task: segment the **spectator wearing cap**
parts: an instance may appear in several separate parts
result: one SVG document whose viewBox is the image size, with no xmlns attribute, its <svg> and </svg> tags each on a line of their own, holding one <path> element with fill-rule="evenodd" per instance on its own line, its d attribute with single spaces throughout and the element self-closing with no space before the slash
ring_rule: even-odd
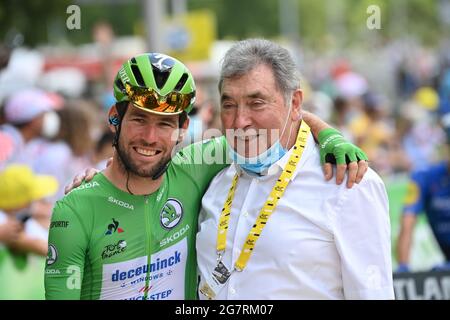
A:
<svg viewBox="0 0 450 320">
<path fill-rule="evenodd" d="M 32 172 L 30 168 L 24 165 L 13 164 L 8 166 L 0 174 L 0 244 L 19 252 L 28 252 L 37 254 L 42 256 L 46 256 L 47 250 L 47 234 L 48 226 L 43 226 L 37 222 L 35 218 L 36 210 L 33 211 L 33 203 L 38 200 L 42 199 L 55 193 L 58 185 L 56 179 L 50 176 L 36 175 Z"/>
<path fill-rule="evenodd" d="M 28 164 L 31 159 L 26 159 L 23 154 L 26 144 L 35 138 L 43 135 L 48 136 L 54 135 L 58 130 L 58 121 L 54 112 L 51 112 L 55 104 L 54 100 L 45 92 L 37 89 L 29 89 L 13 94 L 6 102 L 3 112 L 4 119 L 6 123 L 0 126 L 1 141 L 13 145 L 9 152 L 0 156 L 0 169 L 11 163 L 18 162 Z"/>
</svg>

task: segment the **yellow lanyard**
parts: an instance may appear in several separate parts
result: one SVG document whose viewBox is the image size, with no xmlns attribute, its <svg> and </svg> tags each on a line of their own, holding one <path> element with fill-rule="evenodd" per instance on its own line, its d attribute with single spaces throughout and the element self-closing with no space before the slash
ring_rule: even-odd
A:
<svg viewBox="0 0 450 320">
<path fill-rule="evenodd" d="M 256 222 L 247 237 L 240 255 L 235 264 L 235 269 L 241 271 L 245 268 L 257 241 L 269 218 L 274 211 L 286 188 L 299 162 L 305 147 L 310 129 L 306 122 L 302 121 L 293 150 L 287 163 L 260 212 Z M 216 248 L 220 261 L 226 248 L 226 240 L 231 212 L 231 208 L 239 176 L 237 173 L 234 177 L 220 216 L 218 229 L 217 244 Z"/>
</svg>

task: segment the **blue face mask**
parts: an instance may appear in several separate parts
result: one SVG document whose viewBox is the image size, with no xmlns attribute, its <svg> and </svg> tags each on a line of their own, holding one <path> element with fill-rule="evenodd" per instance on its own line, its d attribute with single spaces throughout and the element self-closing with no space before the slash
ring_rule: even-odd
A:
<svg viewBox="0 0 450 320">
<path fill-rule="evenodd" d="M 230 158 L 244 170 L 253 173 L 260 174 L 266 170 L 275 163 L 283 157 L 288 151 L 281 144 L 279 140 L 272 145 L 272 146 L 262 153 L 257 156 L 249 158 L 244 157 L 237 153 L 233 148 L 228 145 L 229 153 Z M 283 136 L 288 120 L 286 120 L 280 138 Z M 290 105 L 287 119 L 289 119 L 290 114 L 292 105 L 291 107 Z M 292 124 L 290 130 L 292 130 Z M 290 137 L 291 132 L 289 132 Z"/>
<path fill-rule="evenodd" d="M 229 150 L 229 154 L 230 158 L 244 170 L 248 172 L 259 174 L 266 170 L 284 156 L 288 151 L 277 141 L 268 149 L 261 154 L 257 156 L 249 158 L 244 157 L 237 153 L 232 147 L 228 146 Z"/>
</svg>

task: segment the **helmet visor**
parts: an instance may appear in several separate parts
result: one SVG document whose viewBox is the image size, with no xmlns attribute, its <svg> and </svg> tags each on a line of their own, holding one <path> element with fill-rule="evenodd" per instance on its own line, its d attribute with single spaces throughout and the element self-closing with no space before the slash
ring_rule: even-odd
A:
<svg viewBox="0 0 450 320">
<path fill-rule="evenodd" d="M 159 114 L 179 114 L 188 108 L 194 101 L 195 97 L 195 93 L 185 94 L 179 92 L 173 91 L 164 96 L 161 95 L 153 89 L 133 86 L 127 83 L 125 87 L 127 95 L 132 103 L 137 107 L 146 111 Z"/>
</svg>

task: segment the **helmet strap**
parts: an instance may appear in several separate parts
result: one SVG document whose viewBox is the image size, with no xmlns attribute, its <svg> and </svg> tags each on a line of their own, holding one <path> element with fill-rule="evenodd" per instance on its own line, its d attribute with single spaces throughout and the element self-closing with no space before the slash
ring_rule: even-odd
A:
<svg viewBox="0 0 450 320">
<path fill-rule="evenodd" d="M 165 165 L 161 167 L 161 169 L 152 176 L 152 180 L 156 180 L 164 174 L 167 170 L 171 161 L 169 160 Z"/>
<path fill-rule="evenodd" d="M 130 169 L 127 164 L 123 159 L 120 152 L 117 152 L 117 149 L 116 152 L 127 174 L 126 187 L 128 192 L 132 195 L 134 195 L 134 193 L 130 190 L 129 186 L 130 170 Z M 120 133 L 120 125 L 115 125 L 116 132 L 113 140 L 113 147 L 118 148 Z"/>
</svg>

